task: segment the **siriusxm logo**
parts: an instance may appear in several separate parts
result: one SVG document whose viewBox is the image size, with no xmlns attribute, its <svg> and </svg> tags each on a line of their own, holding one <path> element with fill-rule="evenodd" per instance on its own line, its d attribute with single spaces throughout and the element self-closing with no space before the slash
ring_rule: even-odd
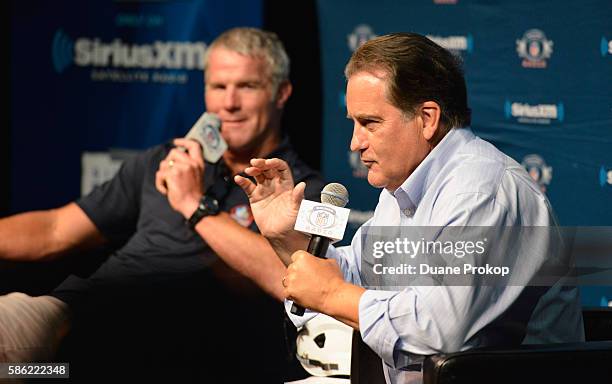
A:
<svg viewBox="0 0 612 384">
<path fill-rule="evenodd" d="M 612 185 L 612 169 L 607 169 L 602 165 L 599 172 L 599 182 L 601 187 L 603 187 L 607 185 Z"/>
<path fill-rule="evenodd" d="M 608 40 L 603 36 L 602 35 L 600 42 L 600 48 L 601 56 L 604 57 L 609 56 L 607 55 L 612 55 L 612 40 Z"/>
<path fill-rule="evenodd" d="M 74 41 L 59 28 L 55 34 L 52 44 L 52 59 L 55 71 L 61 73 L 72 64 L 84 67 L 88 66 L 99 67 L 152 69 L 203 69 L 203 58 L 207 45 L 203 42 L 167 42 L 157 41 L 151 44 L 129 44 L 117 38 L 110 42 L 106 43 L 97 38 L 92 39 L 81 37 Z"/>
<path fill-rule="evenodd" d="M 426 35 L 426 37 L 433 41 L 437 44 L 448 50 L 455 52 L 463 52 L 472 53 L 474 44 L 472 35 L 468 34 L 467 36 L 456 35 L 450 36 L 446 36 Z"/>
<path fill-rule="evenodd" d="M 52 60 L 54 68 L 57 73 L 63 72 L 66 68 L 72 64 L 73 60 L 74 42 L 60 29 L 55 32 L 52 44 Z"/>
<path fill-rule="evenodd" d="M 339 105 L 342 110 L 346 109 L 346 94 L 344 90 L 339 92 L 338 97 Z"/>
<path fill-rule="evenodd" d="M 516 102 L 511 102 L 506 99 L 504 107 L 504 112 L 506 119 L 516 118 L 519 123 L 534 124 L 549 124 L 554 120 L 558 120 L 559 122 L 563 122 L 565 112 L 563 103 L 553 104 L 539 104 L 531 105 L 526 103 Z"/>
</svg>

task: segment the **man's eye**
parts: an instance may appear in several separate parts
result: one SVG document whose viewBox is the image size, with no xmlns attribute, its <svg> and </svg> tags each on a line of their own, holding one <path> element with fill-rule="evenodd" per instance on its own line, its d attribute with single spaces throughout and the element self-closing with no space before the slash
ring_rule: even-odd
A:
<svg viewBox="0 0 612 384">
<path fill-rule="evenodd" d="M 376 123 L 376 121 L 368 119 L 364 119 L 360 121 L 360 124 L 365 127 L 369 126 L 367 125 L 371 125 L 375 123 Z"/>
<path fill-rule="evenodd" d="M 243 85 L 242 83 L 242 88 L 250 89 L 254 89 L 259 88 L 259 85 L 256 83 L 244 83 Z"/>
</svg>

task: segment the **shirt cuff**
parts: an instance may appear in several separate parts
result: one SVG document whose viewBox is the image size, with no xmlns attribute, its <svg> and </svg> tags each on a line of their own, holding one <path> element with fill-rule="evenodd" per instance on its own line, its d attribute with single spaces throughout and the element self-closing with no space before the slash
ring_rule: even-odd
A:
<svg viewBox="0 0 612 384">
<path fill-rule="evenodd" d="M 319 314 L 316 312 L 306 309 L 303 316 L 298 316 L 291 313 L 291 308 L 294 301 L 285 299 L 284 303 L 286 312 L 289 318 L 296 327 L 299 328 Z"/>
<path fill-rule="evenodd" d="M 361 336 L 363 340 L 385 363 L 391 367 L 396 368 L 394 356 L 394 352 L 399 336 L 392 323 L 389 316 L 389 301 L 399 292 L 385 291 L 366 290 L 362 295 L 359 302 L 359 324 Z"/>
</svg>

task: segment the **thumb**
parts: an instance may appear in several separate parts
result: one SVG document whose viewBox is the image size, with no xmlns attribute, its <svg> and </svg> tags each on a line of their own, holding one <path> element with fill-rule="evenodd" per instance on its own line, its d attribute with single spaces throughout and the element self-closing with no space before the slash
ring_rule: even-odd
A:
<svg viewBox="0 0 612 384">
<path fill-rule="evenodd" d="M 250 199 L 251 198 L 253 193 L 256 188 L 256 185 L 250 180 L 246 178 L 239 175 L 236 175 L 234 178 L 235 183 L 239 185 L 247 195 Z"/>
<path fill-rule="evenodd" d="M 306 185 L 305 182 L 299 182 L 294 188 L 292 192 L 292 201 L 294 209 L 299 210 L 299 206 L 304 198 L 304 194 Z"/>
</svg>

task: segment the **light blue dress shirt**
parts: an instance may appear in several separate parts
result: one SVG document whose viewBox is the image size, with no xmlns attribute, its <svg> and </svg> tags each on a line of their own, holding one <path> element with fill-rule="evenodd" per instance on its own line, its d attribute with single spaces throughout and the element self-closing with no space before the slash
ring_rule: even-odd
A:
<svg viewBox="0 0 612 384">
<path fill-rule="evenodd" d="M 405 370 L 418 369 L 424 355 L 465 350 L 479 346 L 528 343 L 572 342 L 585 340 L 577 289 L 558 285 L 546 289 L 521 286 L 490 287 L 471 284 L 464 286 L 391 286 L 368 287 L 359 302 L 359 325 L 362 338 L 383 360 L 388 383 L 404 383 L 412 375 Z M 487 142 L 475 136 L 469 128 L 451 130 L 394 193 L 382 189 L 374 215 L 355 235 L 350 246 L 329 249 L 326 257 L 337 259 L 346 280 L 362 287 L 361 252 L 361 236 L 366 226 L 434 226 L 438 227 L 457 226 L 556 226 L 550 203 L 522 166 Z M 534 233 L 533 238 L 523 238 L 534 250 L 523 256 L 514 273 L 525 282 L 544 263 L 551 240 Z M 296 325 L 300 326 L 312 316 L 299 317 L 289 314 Z"/>
</svg>

